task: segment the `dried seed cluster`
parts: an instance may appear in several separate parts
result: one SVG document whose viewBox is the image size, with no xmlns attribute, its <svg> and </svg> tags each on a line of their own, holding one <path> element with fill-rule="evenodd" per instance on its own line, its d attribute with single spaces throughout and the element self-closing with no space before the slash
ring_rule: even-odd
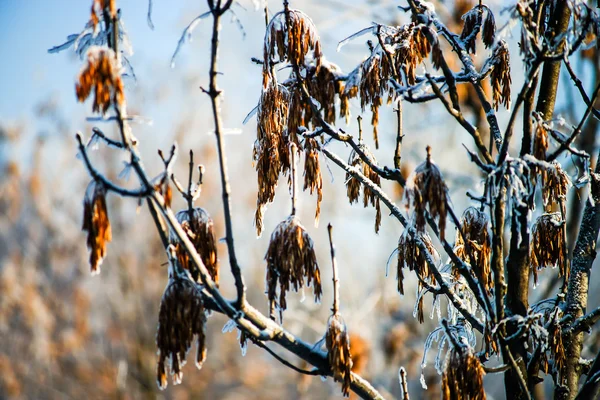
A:
<svg viewBox="0 0 600 400">
<path fill-rule="evenodd" d="M 480 211 L 473 207 L 468 207 L 462 215 L 460 229 L 456 234 L 456 238 L 454 250 L 457 256 L 462 260 L 470 264 L 474 271 L 476 277 L 480 276 L 482 284 L 490 294 L 494 286 L 494 282 L 490 265 L 491 255 L 491 240 L 489 232 L 489 220 L 486 213 Z M 455 276 L 458 276 L 458 271 L 455 267 L 454 272 Z"/>
<path fill-rule="evenodd" d="M 568 175 L 557 161 L 553 161 L 552 164 L 553 168 L 546 169 L 542 174 L 542 197 L 544 206 L 548 208 L 554 203 L 566 208 L 566 197 L 568 189 L 571 183 Z M 563 209 L 563 216 L 567 211 Z"/>
<path fill-rule="evenodd" d="M 99 23 L 99 19 L 98 15 L 102 15 L 103 11 L 108 7 L 109 15 L 114 18 L 116 15 L 116 0 L 93 0 L 91 10 L 90 21 L 95 29 L 98 23 Z"/>
<path fill-rule="evenodd" d="M 380 46 L 373 48 L 370 57 L 361 63 L 355 70 L 350 73 L 344 90 L 348 99 L 359 95 L 363 113 L 368 105 L 372 113 L 371 123 L 373 127 L 373 134 L 376 148 L 379 148 L 378 135 L 379 109 L 383 102 L 383 97 L 387 91 L 387 103 L 392 102 L 396 97 L 396 91 L 387 83 L 389 79 L 400 79 L 400 77 L 395 77 L 393 71 L 403 73 L 407 84 L 412 85 L 416 83 L 416 68 L 431 52 L 432 47 L 423 31 L 430 28 L 412 23 L 396 28 L 386 27 L 380 33 L 385 49 Z"/>
<path fill-rule="evenodd" d="M 113 50 L 96 46 L 92 46 L 87 53 L 88 63 L 79 75 L 76 87 L 76 94 L 79 101 L 84 102 L 90 95 L 93 90 L 94 92 L 93 111 L 105 113 L 112 104 L 122 104 L 124 100 L 124 88 L 120 73 L 120 69 L 117 63 L 116 55 Z"/>
<path fill-rule="evenodd" d="M 267 263 L 266 283 L 271 312 L 271 318 L 275 319 L 275 309 L 279 308 L 280 320 L 283 320 L 283 311 L 287 308 L 286 293 L 292 288 L 297 291 L 305 286 L 313 286 L 313 291 L 316 302 L 320 301 L 322 290 L 320 273 L 314 249 L 314 243 L 296 216 L 290 216 L 276 227 L 272 234 L 267 252 L 265 256 Z M 276 295 L 279 284 L 279 296 Z"/>
<path fill-rule="evenodd" d="M 257 139 L 254 144 L 253 159 L 257 173 L 258 183 L 257 209 L 255 215 L 255 224 L 258 236 L 262 233 L 262 215 L 265 205 L 273 201 L 280 173 L 287 173 L 290 168 L 289 139 L 286 129 L 289 98 L 289 94 L 286 88 L 275 83 L 270 83 L 262 92 L 257 113 Z"/>
<path fill-rule="evenodd" d="M 501 103 L 508 109 L 510 108 L 511 96 L 511 91 L 510 87 L 511 83 L 510 66 L 510 57 L 507 43 L 503 40 L 500 40 L 494 49 L 491 61 L 493 68 L 490 77 L 492 85 L 493 95 L 493 102 L 496 111 Z"/>
<path fill-rule="evenodd" d="M 434 286 L 436 281 L 433 272 L 429 269 L 428 256 L 439 258 L 439 254 L 434 247 L 428 234 L 424 233 L 416 233 L 416 234 L 427 250 L 427 254 L 419 247 L 414 237 L 410 234 L 408 229 L 405 229 L 398 242 L 397 275 L 398 290 L 400 294 L 404 295 L 404 276 L 403 269 L 407 268 L 411 271 L 415 271 L 419 279 L 418 291 L 422 290 L 424 286 L 423 281 Z M 423 297 L 421 296 L 418 301 L 418 319 L 421 324 L 424 320 L 423 303 Z"/>
<path fill-rule="evenodd" d="M 413 206 L 416 216 L 416 227 L 419 232 L 424 232 L 426 221 L 425 213 L 427 208 L 432 218 L 437 219 L 441 238 L 443 241 L 445 236 L 445 232 L 447 208 L 447 195 L 448 189 L 444 181 L 441 173 L 439 169 L 431 159 L 431 148 L 427 145 L 427 156 L 426 161 L 420 164 L 407 180 L 405 190 L 406 205 L 407 209 Z"/>
<path fill-rule="evenodd" d="M 381 210 L 379 197 L 374 193 L 372 189 L 360 183 L 360 181 L 351 174 L 347 172 L 346 175 L 346 184 L 347 194 L 350 204 L 357 202 L 360 196 L 360 188 L 363 187 L 363 205 L 365 208 L 370 204 L 375 207 L 376 211 L 375 226 L 375 232 L 378 233 L 381 223 Z M 361 159 L 358 153 L 353 150 L 350 155 L 348 163 L 350 166 L 358 168 L 362 174 L 378 186 L 381 186 L 380 177 L 376 172 L 372 170 L 370 166 Z M 371 160 L 375 160 L 373 155 L 366 146 L 361 144 L 360 147 L 363 153 Z"/>
<path fill-rule="evenodd" d="M 171 276 L 164 292 L 159 309 L 159 322 L 156 337 L 156 342 L 158 350 L 157 375 L 157 386 L 162 390 L 167 387 L 167 362 L 174 384 L 180 384 L 183 376 L 182 368 L 186 362 L 186 356 L 192 345 L 192 341 L 196 340 L 197 351 L 195 359 L 196 368 L 200 369 L 206 358 L 205 335 L 206 316 L 201 294 L 195 283 L 189 280 Z"/>
<path fill-rule="evenodd" d="M 470 53 L 476 54 L 476 42 L 477 36 L 483 25 L 482 36 L 482 40 L 486 48 L 490 48 L 494 44 L 496 28 L 495 19 L 492 12 L 487 6 L 481 5 L 477 5 L 462 16 L 464 23 L 460 38 L 464 42 L 466 50 Z M 485 20 L 483 20 L 483 16 L 484 10 L 486 15 Z"/>
<path fill-rule="evenodd" d="M 351 353 L 350 335 L 349 335 L 345 324 L 341 316 L 337 313 L 331 315 L 328 321 L 328 326 L 326 334 L 326 346 L 328 353 L 328 358 L 333 374 L 335 381 L 342 383 L 342 392 L 345 397 L 349 396 L 350 385 L 352 380 L 351 373 L 353 365 Z"/>
<path fill-rule="evenodd" d="M 100 273 L 100 265 L 106 253 L 106 244 L 111 241 L 112 237 L 110 222 L 108 217 L 106 201 L 106 189 L 102 183 L 98 181 L 93 181 L 87 186 L 83 204 L 84 208 L 82 230 L 87 231 L 87 246 L 90 251 L 90 258 L 89 258 L 92 275 Z"/>
<path fill-rule="evenodd" d="M 565 255 L 565 245 L 563 231 L 565 222 L 562 218 L 560 213 L 556 213 L 547 213 L 540 216 L 534 224 L 530 249 L 531 267 L 534 279 L 534 284 L 538 284 L 538 270 L 549 266 L 553 267 L 558 266 L 560 276 L 567 275 L 567 267 Z"/>
<path fill-rule="evenodd" d="M 311 138 L 306 138 L 304 144 L 305 159 L 304 166 L 305 164 L 304 175 L 304 185 L 303 190 L 309 189 L 311 194 L 316 191 L 317 197 L 317 202 L 315 216 L 315 224 L 318 224 L 320 216 L 322 197 L 322 187 L 323 183 L 319 160 L 318 145 L 316 140 Z"/>
<path fill-rule="evenodd" d="M 479 360 L 472 352 L 469 348 L 461 346 L 450 348 L 448 357 L 442 377 L 442 392 L 444 400 L 486 400 L 486 395 L 483 384 L 483 379 L 485 372 Z"/>
<path fill-rule="evenodd" d="M 217 251 L 213 220 L 210 216 L 204 209 L 198 207 L 191 210 L 186 209 L 180 211 L 175 215 L 178 221 L 197 251 L 201 258 L 213 281 L 218 285 L 219 281 L 219 266 L 217 256 Z M 177 238 L 173 231 L 170 234 L 170 242 L 175 246 L 177 261 L 182 268 L 190 272 L 196 282 L 199 278 L 199 273 L 190 258 L 182 243 Z"/>
<path fill-rule="evenodd" d="M 298 10 L 289 10 L 289 26 L 287 26 L 285 11 L 279 12 L 273 17 L 268 26 L 263 51 L 264 55 L 263 74 L 263 87 L 266 87 L 270 80 L 275 80 L 275 76 L 272 68 L 272 63 L 281 63 L 288 62 L 294 65 L 302 66 L 312 61 L 318 71 L 321 63 L 321 43 L 315 27 L 311 19 L 305 14 Z M 312 59 L 307 60 L 307 56 L 311 56 Z"/>
</svg>

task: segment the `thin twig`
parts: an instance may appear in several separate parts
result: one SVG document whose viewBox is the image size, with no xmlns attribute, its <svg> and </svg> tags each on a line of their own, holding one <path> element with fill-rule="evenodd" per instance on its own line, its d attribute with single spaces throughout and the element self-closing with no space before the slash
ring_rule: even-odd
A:
<svg viewBox="0 0 600 400">
<path fill-rule="evenodd" d="M 238 308 L 243 309 L 245 302 L 245 284 L 237 258 L 235 250 L 234 242 L 230 200 L 230 187 L 227 169 L 225 150 L 225 145 L 223 137 L 221 116 L 220 113 L 220 101 L 219 97 L 221 93 L 217 85 L 217 78 L 218 72 L 217 67 L 220 24 L 220 19 L 222 15 L 231 5 L 232 1 L 228 0 L 222 7 L 219 0 L 213 11 L 213 25 L 211 43 L 211 58 L 209 75 L 210 79 L 208 94 L 211 100 L 212 109 L 219 162 L 222 191 L 222 197 L 226 234 L 225 238 L 227 245 L 231 270 L 234 277 L 237 294 L 237 304 Z"/>
<path fill-rule="evenodd" d="M 338 271 L 335 256 L 335 248 L 332 237 L 332 225 L 328 223 L 328 232 L 330 247 L 333 275 L 332 274 L 333 286 L 333 299 L 332 312 L 334 315 L 338 313 L 339 307 L 339 286 Z"/>
</svg>

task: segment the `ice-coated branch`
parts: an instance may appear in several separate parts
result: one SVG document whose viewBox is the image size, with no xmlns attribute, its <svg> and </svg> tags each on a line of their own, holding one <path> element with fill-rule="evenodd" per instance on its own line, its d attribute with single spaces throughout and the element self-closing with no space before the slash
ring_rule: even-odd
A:
<svg viewBox="0 0 600 400">
<path fill-rule="evenodd" d="M 373 192 L 388 208 L 393 216 L 402 224 L 404 228 L 409 230 L 410 235 L 414 238 L 416 243 L 420 250 L 424 255 L 429 268 L 433 273 L 440 287 L 441 292 L 447 296 L 454 306 L 467 320 L 476 330 L 483 332 L 483 323 L 478 320 L 466 307 L 462 300 L 458 297 L 453 288 L 446 283 L 435 263 L 428 249 L 414 229 L 408 222 L 400 210 L 385 193 L 381 188 L 365 176 L 357 168 L 350 166 L 338 156 L 330 151 L 325 146 L 320 146 L 321 151 L 331 160 L 346 172 L 350 174 Z"/>
</svg>

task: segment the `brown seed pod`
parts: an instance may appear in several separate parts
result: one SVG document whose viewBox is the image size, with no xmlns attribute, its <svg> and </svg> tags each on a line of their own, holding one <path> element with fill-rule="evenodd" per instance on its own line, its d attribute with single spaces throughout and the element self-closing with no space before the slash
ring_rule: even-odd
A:
<svg viewBox="0 0 600 400">
<path fill-rule="evenodd" d="M 486 395 L 483 383 L 483 379 L 485 372 L 481 363 L 478 358 L 474 355 L 471 349 L 463 346 L 458 346 L 450 348 L 444 371 L 442 375 L 442 391 L 444 400 L 458 400 L 462 399 L 477 400 L 486 400 Z"/>
<path fill-rule="evenodd" d="M 213 220 L 210 216 L 204 209 L 198 207 L 191 210 L 186 209 L 177 212 L 176 217 L 201 258 L 212 279 L 218 286 L 219 282 L 219 267 L 217 255 L 217 251 Z M 192 262 L 189 255 L 182 244 L 177 238 L 173 231 L 170 234 L 170 243 L 174 245 L 178 262 L 183 269 L 188 270 L 196 282 L 199 278 L 199 273 Z"/>
<path fill-rule="evenodd" d="M 315 139 L 307 138 L 304 142 L 305 157 L 304 168 L 304 185 L 303 190 L 309 189 L 311 194 L 316 191 L 317 197 L 317 202 L 315 216 L 315 225 L 318 225 L 320 215 L 322 198 L 322 187 L 323 183 L 319 160 L 318 144 Z"/>
<path fill-rule="evenodd" d="M 90 258 L 89 258 L 92 276 L 100 272 L 100 266 L 106 254 L 106 245 L 112 238 L 111 227 L 107 212 L 106 197 L 106 190 L 101 181 L 93 181 L 87 186 L 83 204 L 84 208 L 82 230 L 88 232 L 87 241 L 87 246 L 90 251 Z"/>
<path fill-rule="evenodd" d="M 156 342 L 158 350 L 157 375 L 157 386 L 162 390 L 167 387 L 167 361 L 174 384 L 180 384 L 183 376 L 182 368 L 186 362 L 186 357 L 195 338 L 197 349 L 195 360 L 196 367 L 200 369 L 206 358 L 205 334 L 206 316 L 200 290 L 196 284 L 187 278 L 175 277 L 174 268 L 170 265 L 170 278 L 162 297 L 159 313 L 159 320 L 156 337 Z"/>
<path fill-rule="evenodd" d="M 495 42 L 495 36 L 496 28 L 495 19 L 493 14 L 490 9 L 486 7 L 486 17 L 483 24 L 482 37 L 483 42 L 486 48 L 490 48 Z"/>
<path fill-rule="evenodd" d="M 90 95 L 93 90 L 94 92 L 93 111 L 105 113 L 112 104 L 122 104 L 124 100 L 124 86 L 120 74 L 116 56 L 113 50 L 94 46 L 89 49 L 87 54 L 88 62 L 84 69 L 80 72 L 76 86 L 76 94 L 79 101 L 84 102 Z"/>
<path fill-rule="evenodd" d="M 294 65 L 305 66 L 312 62 L 317 70 L 320 68 L 322 55 L 320 39 L 315 26 L 311 19 L 305 14 L 298 10 L 289 10 L 289 28 L 287 25 L 286 16 L 284 11 L 275 14 L 267 26 L 267 33 L 265 38 L 263 52 L 264 56 L 263 73 L 263 85 L 265 88 L 270 80 L 275 80 L 275 76 L 273 72 L 272 65 L 277 62 L 281 63 L 288 62 Z"/>
<path fill-rule="evenodd" d="M 431 148 L 427 145 L 427 156 L 426 161 L 420 164 L 407 180 L 405 188 L 405 196 L 407 209 L 412 206 L 416 215 L 416 227 L 419 232 L 424 232 L 426 222 L 425 213 L 427 208 L 432 218 L 437 219 L 440 233 L 440 237 L 443 241 L 445 237 L 447 195 L 448 189 L 444 181 L 441 173 L 439 169 L 431 159 Z"/>
<path fill-rule="evenodd" d="M 553 360 L 557 370 L 562 370 L 562 368 L 566 359 L 565 348 L 564 349 L 561 327 L 558 323 L 552 323 L 552 324 L 549 330 L 548 341 L 548 347 L 550 351 L 551 356 Z"/>
<path fill-rule="evenodd" d="M 263 89 L 257 112 L 257 139 L 254 144 L 253 155 L 253 160 L 257 173 L 258 182 L 257 209 L 255 215 L 255 224 L 258 236 L 262 233 L 262 221 L 264 206 L 273 201 L 280 173 L 286 174 L 290 168 L 289 139 L 286 129 L 288 117 L 289 94 L 286 88 L 275 83 L 270 83 Z"/>
<path fill-rule="evenodd" d="M 481 276 L 481 282 L 490 294 L 494 286 L 494 282 L 490 265 L 491 255 L 491 239 L 489 233 L 489 220 L 486 213 L 480 211 L 473 207 L 468 207 L 462 215 L 460 230 L 457 230 L 454 250 L 457 256 L 465 262 L 471 264 L 476 276 Z M 455 265 L 453 271 L 456 276 L 460 275 Z"/>
<path fill-rule="evenodd" d="M 507 43 L 503 40 L 499 41 L 494 49 L 491 60 L 493 67 L 490 77 L 493 91 L 493 100 L 494 108 L 497 110 L 501 102 L 507 110 L 510 108 L 511 98 L 511 92 L 510 87 L 511 83 L 510 66 L 510 57 Z"/>
<path fill-rule="evenodd" d="M 369 360 L 371 351 L 369 342 L 360 335 L 355 333 L 350 333 L 350 353 L 352 361 L 352 372 L 359 374 L 363 372 Z"/>
<path fill-rule="evenodd" d="M 265 258 L 267 262 L 267 271 L 266 275 L 267 291 L 271 312 L 271 318 L 275 320 L 275 309 L 279 309 L 280 322 L 283 318 L 283 312 L 287 308 L 286 293 L 292 288 L 297 291 L 305 286 L 313 286 L 313 291 L 316 302 L 320 301 L 322 293 L 320 273 L 314 249 L 313 241 L 300 223 L 298 217 L 292 215 L 278 225 L 272 233 L 268 249 Z M 279 296 L 276 295 L 279 284 Z"/>
<path fill-rule="evenodd" d="M 434 247 L 428 234 L 426 233 L 416 233 L 427 249 L 428 254 L 424 253 L 418 245 L 414 237 L 410 234 L 408 229 L 405 229 L 398 241 L 397 276 L 398 290 L 400 294 L 404 295 L 404 283 L 403 285 L 404 276 L 403 269 L 407 268 L 411 271 L 415 271 L 419 279 L 418 289 L 419 293 L 424 287 L 422 280 L 434 286 L 436 281 L 432 271 L 429 268 L 427 258 L 430 257 L 434 260 L 439 258 L 439 254 Z M 423 307 L 423 297 L 421 296 L 418 301 L 418 318 L 420 323 L 424 322 Z"/>
<path fill-rule="evenodd" d="M 552 164 L 553 168 L 549 168 L 542 172 L 542 197 L 544 206 L 549 207 L 554 203 L 564 205 L 568 189 L 571 183 L 568 175 L 557 161 L 553 161 Z"/>
<path fill-rule="evenodd" d="M 461 17 L 464 22 L 463 29 L 460 37 L 465 43 L 465 50 L 470 53 L 475 54 L 476 52 L 476 39 L 482 24 L 482 13 L 478 6 L 476 6 Z"/>
<path fill-rule="evenodd" d="M 534 284 L 537 285 L 538 281 L 538 270 L 549 266 L 554 267 L 559 266 L 559 276 L 564 276 L 568 273 L 567 268 L 567 261 L 565 257 L 565 245 L 563 231 L 565 222 L 562 218 L 560 213 L 547 213 L 540 216 L 537 220 L 533 227 L 532 238 L 530 249 L 531 267 L 534 279 Z"/>
<path fill-rule="evenodd" d="M 379 197 L 369 188 L 361 184 L 360 181 L 349 173 L 346 173 L 346 182 L 347 194 L 350 204 L 358 201 L 360 194 L 360 188 L 363 187 L 363 206 L 366 208 L 369 204 L 375 207 L 376 211 L 375 226 L 375 232 L 378 233 L 381 223 L 381 210 Z M 358 168 L 362 174 L 378 186 L 381 186 L 380 176 L 376 172 L 371 169 L 369 165 L 362 160 L 358 154 L 353 150 L 350 154 L 348 163 L 350 166 Z M 375 158 L 367 147 L 361 144 L 360 146 L 363 153 L 369 158 L 375 162 Z"/>
<path fill-rule="evenodd" d="M 350 335 L 340 314 L 336 313 L 331 315 L 328 321 L 328 326 L 326 334 L 326 346 L 328 353 L 328 358 L 333 374 L 334 380 L 342 383 L 342 392 L 345 397 L 349 396 L 350 385 L 352 380 L 351 373 L 353 365 L 351 353 Z"/>
</svg>

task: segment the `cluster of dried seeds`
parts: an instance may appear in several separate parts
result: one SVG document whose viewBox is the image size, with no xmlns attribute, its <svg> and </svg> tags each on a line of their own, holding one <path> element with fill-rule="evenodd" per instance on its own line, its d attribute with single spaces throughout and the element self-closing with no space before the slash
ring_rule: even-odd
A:
<svg viewBox="0 0 600 400">
<path fill-rule="evenodd" d="M 116 9 L 116 0 L 93 0 L 91 10 L 90 21 L 95 29 L 100 19 L 97 15 L 102 15 L 103 11 L 108 7 L 108 12 L 113 19 L 116 15 L 117 10 Z"/>
<path fill-rule="evenodd" d="M 114 51 L 110 49 L 94 46 L 89 49 L 87 56 L 88 61 L 86 66 L 79 75 L 76 87 L 76 94 L 79 101 L 84 102 L 90 95 L 94 91 L 93 111 L 105 113 L 112 104 L 122 104 L 124 100 L 124 89 L 123 82 L 120 75 L 120 71 Z"/>
<path fill-rule="evenodd" d="M 360 181 L 351 174 L 347 172 L 346 175 L 346 184 L 347 194 L 350 204 L 357 202 L 360 196 L 360 190 L 362 185 L 363 193 L 363 206 L 366 208 L 369 204 L 376 208 L 375 231 L 378 234 L 381 223 L 381 210 L 379 197 L 374 193 L 372 189 L 360 183 Z M 381 186 L 380 176 L 376 172 L 372 170 L 370 166 L 360 158 L 359 154 L 353 150 L 350 154 L 348 163 L 350 166 L 358 168 L 362 174 L 378 186 Z M 373 156 L 369 150 L 364 144 L 359 144 L 362 151 L 369 159 L 374 160 Z"/>
<path fill-rule="evenodd" d="M 560 212 L 554 213 L 545 213 L 538 218 L 533 227 L 532 238 L 530 249 L 530 253 L 531 267 L 534 279 L 534 284 L 537 285 L 538 281 L 538 270 L 549 266 L 553 267 L 558 266 L 560 276 L 564 276 L 568 273 L 567 268 L 567 261 L 565 256 L 566 244 L 564 241 L 563 231 L 565 222 L 561 216 Z"/>
<path fill-rule="evenodd" d="M 205 334 L 206 316 L 200 290 L 196 284 L 188 279 L 175 276 L 174 268 L 171 264 L 170 269 L 171 276 L 162 297 L 159 313 L 159 322 L 156 337 L 156 342 L 158 350 L 157 375 L 157 383 L 161 391 L 167 387 L 167 362 L 174 384 L 180 384 L 183 376 L 182 368 L 186 362 L 186 356 L 192 345 L 192 341 L 196 340 L 197 351 L 195 359 L 196 368 L 200 369 L 206 358 Z"/>
<path fill-rule="evenodd" d="M 483 383 L 483 379 L 485 372 L 482 365 L 477 356 L 474 355 L 470 348 L 462 346 L 455 346 L 450 349 L 442 377 L 442 396 L 444 400 L 486 400 L 486 394 Z"/>
<path fill-rule="evenodd" d="M 201 258 L 213 281 L 218 285 L 219 281 L 219 266 L 217 256 L 217 251 L 213 220 L 210 216 L 204 209 L 198 207 L 191 210 L 187 209 L 179 211 L 176 215 L 177 220 L 194 246 Z M 173 231 L 170 234 L 170 241 L 175 247 L 177 260 L 182 269 L 189 270 L 196 283 L 199 278 L 199 273 L 192 262 L 188 253 L 183 245 L 177 238 Z"/>
<path fill-rule="evenodd" d="M 476 52 L 476 40 L 483 24 L 482 35 L 482 40 L 486 48 L 490 48 L 494 44 L 496 28 L 495 19 L 490 9 L 483 5 L 477 5 L 462 16 L 464 23 L 460 38 L 465 44 L 465 48 L 467 52 L 475 54 Z M 483 14 L 485 10 L 486 16 L 484 21 L 483 19 Z"/>
<path fill-rule="evenodd" d="M 328 353 L 328 358 L 333 374 L 335 381 L 342 383 L 342 392 L 345 397 L 349 396 L 350 385 L 352 381 L 351 375 L 353 364 L 351 352 L 350 335 L 349 335 L 345 324 L 342 318 L 337 312 L 329 317 L 326 335 L 326 346 Z"/>
<path fill-rule="evenodd" d="M 457 256 L 465 262 L 471 264 L 476 277 L 480 277 L 481 282 L 490 295 L 494 285 L 491 267 L 491 238 L 489 232 L 489 220 L 486 213 L 473 207 L 470 207 L 465 210 L 461 219 L 460 229 L 457 230 L 454 250 Z M 458 277 L 458 271 L 455 265 L 454 274 Z"/>
<path fill-rule="evenodd" d="M 437 219 L 441 239 L 444 240 L 445 236 L 445 232 L 447 208 L 447 199 L 448 189 L 444 181 L 441 173 L 439 169 L 431 159 L 431 148 L 427 145 L 427 156 L 426 161 L 420 164 L 407 180 L 405 190 L 406 205 L 407 209 L 412 206 L 416 215 L 416 227 L 419 232 L 424 232 L 426 223 L 426 213 L 428 209 L 430 215 L 433 219 Z"/>
<path fill-rule="evenodd" d="M 421 249 L 414 237 L 406 228 L 398 240 L 397 277 L 398 290 L 400 294 L 404 295 L 404 276 L 403 269 L 408 267 L 409 271 L 414 271 L 419 279 L 418 289 L 419 293 L 424 287 L 423 282 L 426 282 L 431 285 L 435 285 L 436 281 L 433 272 L 429 269 L 428 257 L 432 257 L 439 258 L 439 255 L 427 233 L 415 233 L 426 248 L 426 253 Z M 418 319 L 421 324 L 424 320 L 423 303 L 423 297 L 420 296 L 418 302 Z"/>
<path fill-rule="evenodd" d="M 508 109 L 510 108 L 511 98 L 511 91 L 510 87 L 511 83 L 510 64 L 510 57 L 507 43 L 503 40 L 499 41 L 494 49 L 491 60 L 493 67 L 490 77 L 492 85 L 493 95 L 493 102 L 496 111 L 501 103 Z"/>
<path fill-rule="evenodd" d="M 264 43 L 263 86 L 266 88 L 269 81 L 276 80 L 272 67 L 273 64 L 288 62 L 294 65 L 301 66 L 306 64 L 308 55 L 311 55 L 316 69 L 318 70 L 320 66 L 322 57 L 320 40 L 315 27 L 311 19 L 305 14 L 298 10 L 288 10 L 289 15 L 286 19 L 286 12 L 283 11 L 276 14 L 269 23 Z M 289 27 L 286 20 L 289 19 Z"/>
<path fill-rule="evenodd" d="M 283 311 L 287 308 L 286 293 L 292 288 L 297 291 L 305 286 L 313 286 L 313 291 L 316 302 L 320 301 L 322 292 L 320 272 L 316 258 L 313 241 L 300 223 L 297 216 L 292 215 L 277 226 L 271 236 L 269 246 L 265 258 L 267 265 L 266 281 L 267 285 L 267 294 L 270 304 L 271 318 L 275 320 L 275 310 L 279 309 L 280 322 L 283 318 Z M 279 285 L 279 296 L 276 294 Z"/>
<path fill-rule="evenodd" d="M 320 216 L 322 197 L 322 189 L 323 181 L 320 167 L 318 145 L 316 140 L 311 138 L 306 138 L 304 142 L 305 161 L 304 162 L 304 183 L 303 190 L 309 189 L 310 193 L 312 194 L 316 192 L 317 196 L 317 202 L 315 214 L 315 224 L 318 224 Z"/>
<path fill-rule="evenodd" d="M 107 243 L 111 241 L 112 237 L 110 222 L 108 217 L 106 201 L 106 189 L 101 181 L 92 181 L 87 187 L 83 203 L 84 207 L 82 230 L 87 231 L 87 246 L 90 251 L 90 258 L 89 258 L 92 276 L 100 272 L 100 265 L 106 253 L 106 249 Z"/>
</svg>

